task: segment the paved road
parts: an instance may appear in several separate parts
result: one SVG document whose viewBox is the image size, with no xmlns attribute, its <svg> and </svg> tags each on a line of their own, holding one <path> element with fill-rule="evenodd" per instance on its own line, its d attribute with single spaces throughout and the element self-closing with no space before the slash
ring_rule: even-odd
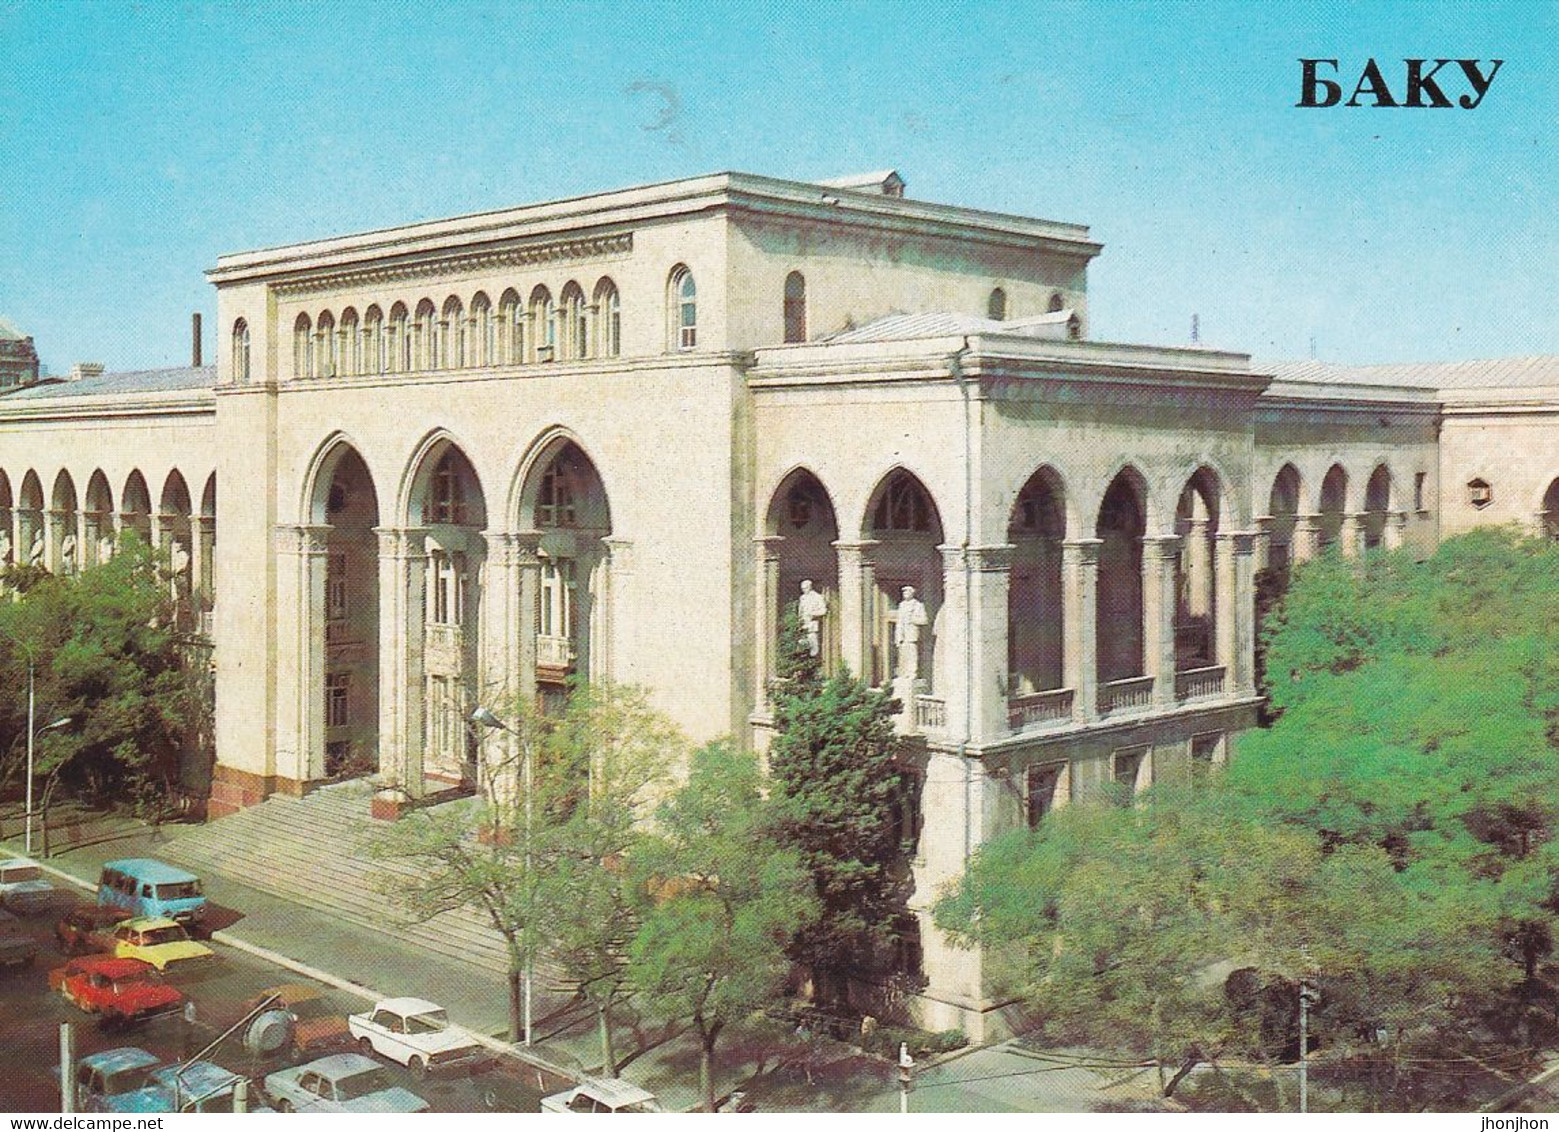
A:
<svg viewBox="0 0 1559 1132">
<path fill-rule="evenodd" d="M 171 1062 L 203 1047 L 243 1015 L 243 1004 L 271 985 L 302 981 L 292 973 L 218 943 L 211 943 L 218 957 L 196 974 L 171 970 L 167 978 L 197 1004 L 197 1022 L 193 1034 L 180 1017 L 155 1019 L 129 1027 L 107 1029 L 48 989 L 47 971 L 65 962 L 53 940 L 53 923 L 78 897 L 61 892 L 55 911 L 23 920 L 40 945 L 32 968 L 0 973 L 0 1048 L 7 1050 L 5 1072 L 0 1074 L 0 1112 L 59 1111 L 56 1071 L 60 1022 L 73 1022 L 78 1056 L 120 1046 L 139 1046 Z M 504 1066 L 476 1077 L 414 1082 L 401 1066 L 385 1062 L 396 1082 L 425 1097 L 436 1112 L 488 1111 L 483 1095 L 498 1092 L 502 1111 L 537 1111 L 541 1093 L 522 1082 L 518 1066 Z M 237 1039 L 228 1038 L 208 1057 L 235 1072 L 256 1077 L 291 1063 L 283 1059 L 256 1064 Z M 326 998 L 344 1014 L 364 1008 L 361 1000 L 323 987 Z"/>
</svg>

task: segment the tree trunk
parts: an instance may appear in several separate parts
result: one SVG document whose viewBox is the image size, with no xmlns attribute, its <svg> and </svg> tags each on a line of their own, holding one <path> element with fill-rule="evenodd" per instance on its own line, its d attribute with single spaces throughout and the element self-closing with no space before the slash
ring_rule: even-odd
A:
<svg viewBox="0 0 1559 1132">
<path fill-rule="evenodd" d="M 707 1035 L 702 1038 L 701 1044 L 699 1070 L 699 1079 L 700 1091 L 704 1098 L 703 1111 L 710 1113 L 715 1112 L 715 1100 L 712 1070 L 713 1066 L 713 1038 Z"/>
<path fill-rule="evenodd" d="M 602 1049 L 603 1065 L 603 1074 L 608 1077 L 616 1077 L 618 1071 L 611 1028 L 610 1004 L 609 1000 L 602 1000 L 597 1007 L 599 1032 Z"/>
<path fill-rule="evenodd" d="M 509 1016 L 509 1041 L 513 1043 L 521 1040 L 523 1023 L 522 990 L 523 969 L 512 962 L 507 973 Z"/>
</svg>

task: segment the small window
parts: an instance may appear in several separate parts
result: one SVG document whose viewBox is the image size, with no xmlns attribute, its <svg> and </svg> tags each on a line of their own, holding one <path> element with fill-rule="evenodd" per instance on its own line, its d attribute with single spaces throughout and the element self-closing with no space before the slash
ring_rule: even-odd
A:
<svg viewBox="0 0 1559 1132">
<path fill-rule="evenodd" d="M 1419 511 L 1425 510 L 1425 493 L 1427 477 L 1427 473 L 1417 472 L 1414 479 L 1414 510 Z"/>
<path fill-rule="evenodd" d="M 784 284 L 784 343 L 801 343 L 807 340 L 806 286 L 804 277 L 797 271 L 792 271 L 786 278 Z"/>
<path fill-rule="evenodd" d="M 1143 746 L 1118 750 L 1113 754 L 1112 777 L 1114 782 L 1121 790 L 1121 800 L 1128 803 L 1145 784 L 1143 780 L 1146 773 L 1149 747 Z"/>
<path fill-rule="evenodd" d="M 234 381 L 246 384 L 250 379 L 250 332 L 246 320 L 238 319 L 234 325 L 232 339 L 232 362 Z"/>
<path fill-rule="evenodd" d="M 554 301 L 550 292 L 545 286 L 537 286 L 530 296 L 530 312 L 535 350 L 535 362 L 553 361 L 556 349 L 556 314 Z"/>
<path fill-rule="evenodd" d="M 1059 765 L 1027 767 L 1025 782 L 1026 817 L 1028 828 L 1037 829 L 1045 818 L 1056 806 L 1063 767 Z"/>
<path fill-rule="evenodd" d="M 691 272 L 685 267 L 678 267 L 673 273 L 671 281 L 671 291 L 674 307 L 674 329 L 673 342 L 676 349 L 694 349 L 697 344 L 697 303 L 696 286 Z"/>
<path fill-rule="evenodd" d="M 1486 481 L 1480 478 L 1475 478 L 1467 484 L 1469 503 L 1475 508 L 1480 510 L 1488 507 L 1492 502 L 1492 486 Z"/>
<path fill-rule="evenodd" d="M 1004 321 L 1007 317 L 1007 295 L 1003 288 L 997 287 L 992 290 L 988 298 L 987 313 L 988 318 L 995 321 Z"/>
<path fill-rule="evenodd" d="M 350 674 L 345 672 L 329 673 L 326 678 L 326 726 L 333 728 L 348 726 L 350 722 L 349 702 L 350 684 Z"/>
</svg>

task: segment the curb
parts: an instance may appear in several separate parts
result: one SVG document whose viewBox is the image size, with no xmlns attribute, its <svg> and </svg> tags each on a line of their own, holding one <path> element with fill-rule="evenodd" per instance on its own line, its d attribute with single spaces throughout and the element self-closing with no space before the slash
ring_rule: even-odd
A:
<svg viewBox="0 0 1559 1132">
<path fill-rule="evenodd" d="M 392 996 L 301 962 L 274 950 L 251 942 L 224 929 L 211 933 L 212 940 L 302 976 L 353 995 L 371 1004 Z M 513 1045 L 473 1030 L 467 1030 L 474 1040 L 491 1051 L 578 1084 L 578 1074 L 558 1066 L 528 1050 L 522 1052 Z M 96 886 L 68 872 L 0 846 L 0 852 L 12 859 L 31 859 L 45 872 L 89 893 L 96 893 Z"/>
</svg>

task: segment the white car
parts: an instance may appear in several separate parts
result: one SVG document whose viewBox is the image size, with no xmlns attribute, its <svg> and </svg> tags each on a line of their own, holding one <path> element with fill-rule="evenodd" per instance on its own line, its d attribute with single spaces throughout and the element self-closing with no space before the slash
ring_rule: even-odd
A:
<svg viewBox="0 0 1559 1132">
<path fill-rule="evenodd" d="M 19 914 L 33 914 L 46 909 L 54 898 L 55 889 L 46 878 L 40 865 L 27 858 L 0 858 L 0 906 Z"/>
<path fill-rule="evenodd" d="M 374 1053 L 406 1066 L 418 1079 L 429 1072 L 438 1073 L 486 1068 L 492 1059 L 470 1033 L 450 1024 L 445 1009 L 431 1002 L 417 998 L 403 997 L 380 1001 L 370 1012 L 347 1016 L 349 1031 L 365 1054 Z"/>
<path fill-rule="evenodd" d="M 543 1098 L 540 1103 L 542 1112 L 603 1113 L 608 1112 L 657 1113 L 662 1111 L 654 1094 L 619 1078 L 586 1078 L 573 1089 Z"/>
<path fill-rule="evenodd" d="M 264 1081 L 264 1093 L 279 1112 L 323 1113 L 328 1112 L 364 1113 L 400 1113 L 429 1111 L 429 1105 L 424 1099 L 393 1082 L 383 1067 L 369 1058 L 354 1053 L 332 1055 L 269 1074 Z"/>
</svg>

